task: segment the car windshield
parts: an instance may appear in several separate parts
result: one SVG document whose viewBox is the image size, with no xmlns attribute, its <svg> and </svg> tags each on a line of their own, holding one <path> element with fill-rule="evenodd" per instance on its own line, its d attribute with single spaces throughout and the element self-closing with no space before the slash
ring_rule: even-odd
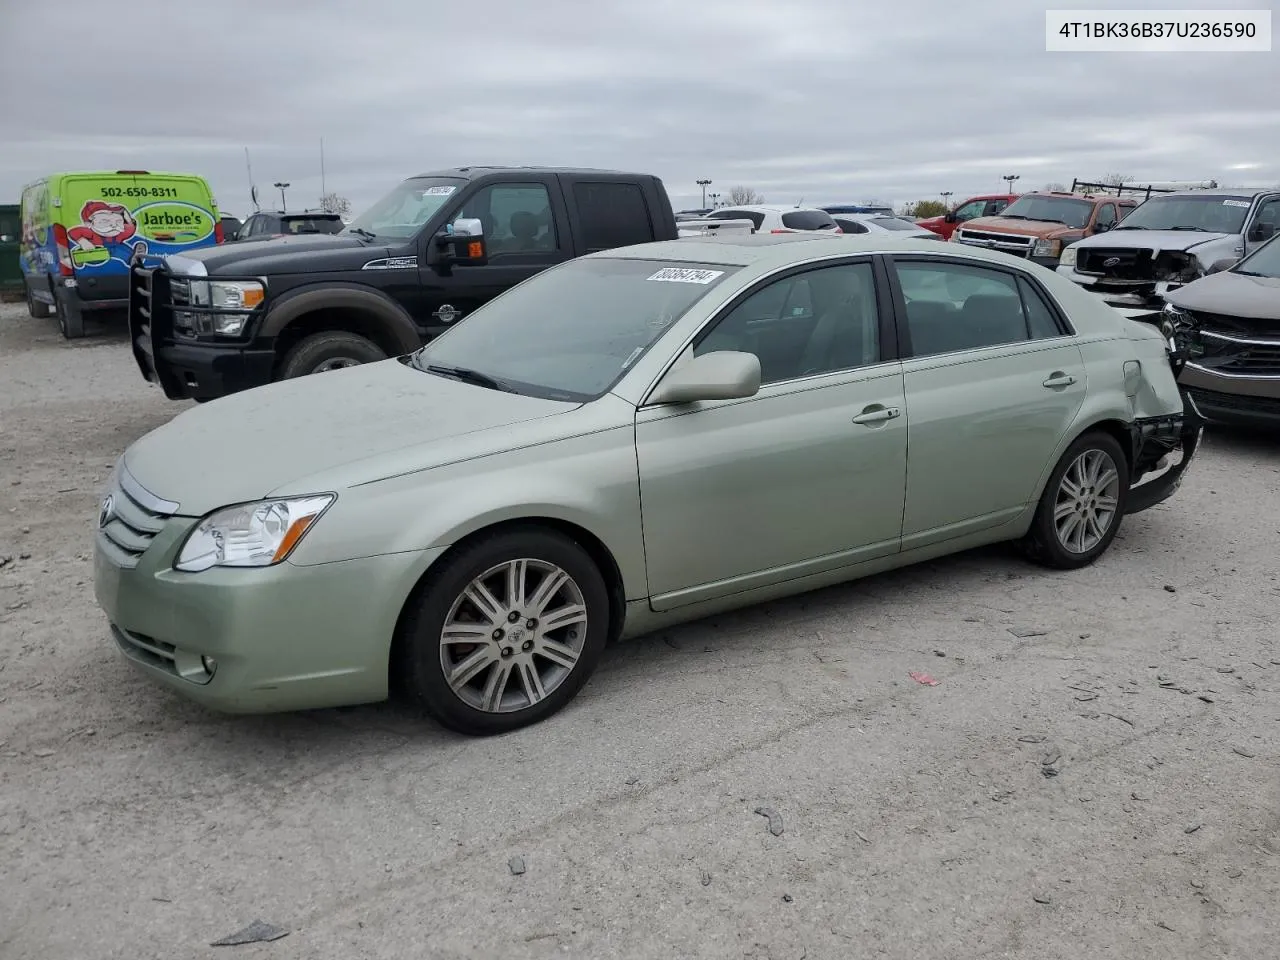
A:
<svg viewBox="0 0 1280 960">
<path fill-rule="evenodd" d="M 1038 221 L 1059 222 L 1074 228 L 1082 228 L 1088 223 L 1093 207 L 1092 201 L 1067 197 L 1058 197 L 1038 195 L 1025 195 L 1005 208 L 998 216 L 1024 219 Z"/>
<path fill-rule="evenodd" d="M 1248 275 L 1280 279 L 1280 242 L 1280 233 L 1234 266 L 1231 271 L 1237 273 Z"/>
<path fill-rule="evenodd" d="M 898 217 L 887 217 L 872 217 L 868 221 L 886 230 L 899 231 L 919 232 L 921 229 L 915 222 L 906 220 Z"/>
<path fill-rule="evenodd" d="M 1125 217 L 1116 229 L 1177 230 L 1202 231 L 1235 234 L 1242 233 L 1245 218 L 1251 205 L 1251 199 L 1247 196 L 1224 197 L 1220 195 L 1206 196 L 1158 197 L 1147 200 Z"/>
<path fill-rule="evenodd" d="M 449 199 L 466 181 L 459 178 L 421 177 L 403 181 L 347 226 L 347 232 L 368 234 L 391 239 L 407 239 L 413 236 Z"/>
<path fill-rule="evenodd" d="M 693 305 L 740 267 L 718 264 L 588 257 L 545 270 L 477 309 L 456 326 L 411 355 L 408 362 L 416 369 L 544 398 L 583 402 L 595 399 L 610 389 L 659 337 Z"/>
</svg>

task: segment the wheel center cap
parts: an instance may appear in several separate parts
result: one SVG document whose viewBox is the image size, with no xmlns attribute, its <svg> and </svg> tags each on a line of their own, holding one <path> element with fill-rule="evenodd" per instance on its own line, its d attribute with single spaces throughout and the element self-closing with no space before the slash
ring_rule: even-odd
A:
<svg viewBox="0 0 1280 960">
<path fill-rule="evenodd" d="M 507 637 L 514 643 L 519 643 L 523 641 L 525 637 L 525 630 L 519 626 L 508 630 Z"/>
</svg>

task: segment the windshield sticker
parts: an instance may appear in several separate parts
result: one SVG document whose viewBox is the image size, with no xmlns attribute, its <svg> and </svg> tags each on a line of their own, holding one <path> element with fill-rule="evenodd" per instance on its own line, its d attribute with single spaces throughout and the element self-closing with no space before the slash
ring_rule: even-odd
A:
<svg viewBox="0 0 1280 960">
<path fill-rule="evenodd" d="M 1235 207 L 1240 207 L 1247 208 L 1252 204 L 1248 201 L 1228 199 L 1223 201 L 1223 205 Z"/>
<path fill-rule="evenodd" d="M 643 354 L 645 347 L 636 347 L 623 363 L 623 369 L 627 369 Z"/>
<path fill-rule="evenodd" d="M 453 193 L 456 188 L 452 185 L 438 185 L 426 188 L 424 192 L 424 196 L 447 196 Z"/>
<path fill-rule="evenodd" d="M 682 268 L 664 268 L 646 278 L 651 281 L 670 282 L 680 282 L 700 284 L 708 284 L 723 275 L 724 271 Z"/>
</svg>

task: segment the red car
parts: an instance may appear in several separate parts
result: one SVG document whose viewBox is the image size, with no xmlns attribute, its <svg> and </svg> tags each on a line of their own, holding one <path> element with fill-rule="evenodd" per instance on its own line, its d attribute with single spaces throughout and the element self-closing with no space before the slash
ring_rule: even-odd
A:
<svg viewBox="0 0 1280 960">
<path fill-rule="evenodd" d="M 945 239 L 949 240 L 959 224 L 978 217 L 997 215 L 1020 195 L 1007 194 L 1005 195 L 985 195 L 972 197 L 964 201 L 948 214 L 917 221 L 917 225 L 940 235 Z"/>
</svg>

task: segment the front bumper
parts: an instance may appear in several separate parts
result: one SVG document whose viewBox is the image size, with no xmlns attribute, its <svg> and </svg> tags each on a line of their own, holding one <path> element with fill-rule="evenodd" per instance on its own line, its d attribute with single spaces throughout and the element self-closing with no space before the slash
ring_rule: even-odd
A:
<svg viewBox="0 0 1280 960">
<path fill-rule="evenodd" d="M 1189 362 L 1183 368 L 1179 376 L 1179 385 L 1192 395 L 1197 405 L 1209 421 L 1226 425 L 1253 426 L 1271 429 L 1280 427 L 1280 376 L 1226 375 Z"/>
<path fill-rule="evenodd" d="M 1198 451 L 1205 420 L 1191 395 L 1185 389 L 1182 393 L 1184 407 L 1182 413 L 1159 417 L 1137 419 L 1130 427 L 1132 472 L 1130 488 L 1125 509 L 1126 515 L 1142 512 L 1168 499 L 1180 486 L 1186 471 Z M 1159 467 L 1160 462 L 1176 450 L 1181 450 L 1181 460 L 1162 473 L 1145 481 L 1140 479 Z"/>
<path fill-rule="evenodd" d="M 99 531 L 95 553 L 95 598 L 107 617 L 115 644 L 128 661 L 155 682 L 209 708 L 227 713 L 265 713 L 375 702 L 387 698 L 389 652 L 401 607 L 424 568 L 444 550 L 396 554 L 308 566 L 285 562 L 273 567 L 250 569 L 215 568 L 195 575 L 172 570 L 172 560 L 194 519 L 174 517 L 167 521 L 132 567 L 120 562 L 113 544 Z M 211 675 L 203 657 L 217 661 Z"/>
<path fill-rule="evenodd" d="M 145 377 L 159 383 L 169 399 L 211 399 L 271 382 L 276 359 L 274 351 L 235 346 L 172 343 L 142 350 L 149 363 L 143 369 Z"/>
<path fill-rule="evenodd" d="M 1095 274 L 1079 273 L 1074 266 L 1058 265 L 1055 271 L 1101 299 L 1110 306 L 1120 309 L 1128 315 L 1133 315 L 1130 311 L 1143 314 L 1158 313 L 1163 307 L 1167 293 L 1183 287 L 1186 283 L 1179 281 L 1110 281 Z"/>
</svg>

